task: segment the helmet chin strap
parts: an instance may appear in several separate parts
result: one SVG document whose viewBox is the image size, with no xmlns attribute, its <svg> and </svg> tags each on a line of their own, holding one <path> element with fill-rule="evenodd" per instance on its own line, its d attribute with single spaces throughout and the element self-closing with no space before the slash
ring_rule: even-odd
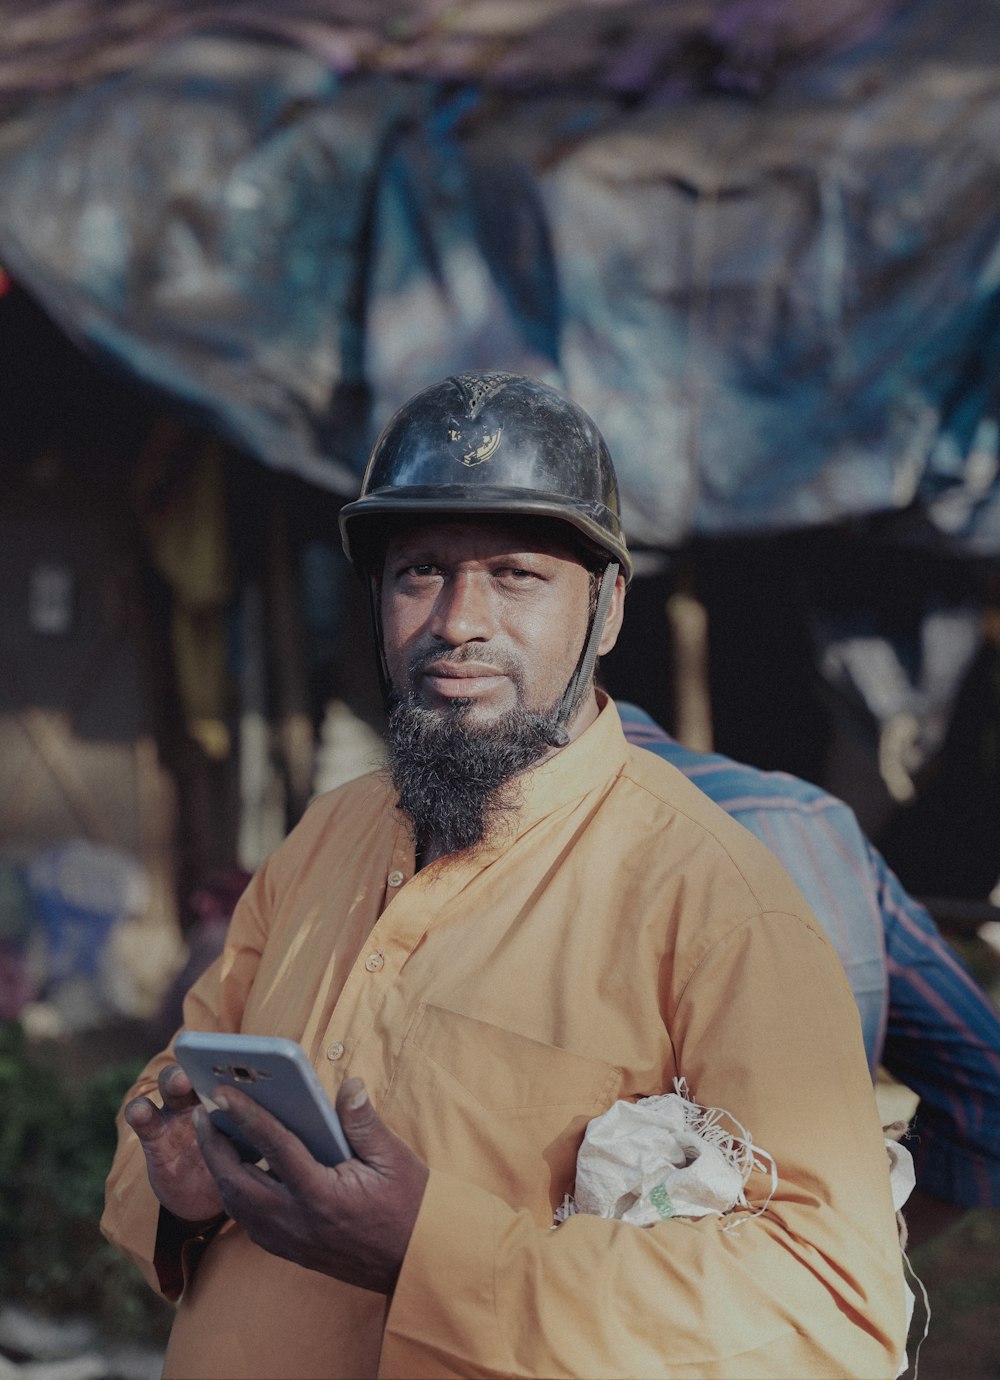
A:
<svg viewBox="0 0 1000 1380">
<path fill-rule="evenodd" d="M 391 688 L 384 646 L 384 638 L 381 614 L 381 591 L 379 579 L 373 574 L 368 575 L 368 608 L 371 633 L 376 653 L 378 678 L 385 712 L 389 714 Z"/>
<path fill-rule="evenodd" d="M 609 562 L 602 574 L 594 613 L 580 659 L 563 695 L 556 715 L 554 736 L 557 746 L 564 746 L 570 741 L 566 726 L 575 708 L 575 702 L 579 687 L 587 685 L 593 674 L 600 642 L 620 567 L 617 562 Z M 389 707 L 391 687 L 384 647 L 384 639 L 380 607 L 380 583 L 372 574 L 369 578 L 369 613 L 373 639 L 376 651 L 379 682 L 386 711 Z"/>
<path fill-rule="evenodd" d="M 600 641 L 616 583 L 619 567 L 618 562 L 609 562 L 602 575 L 595 609 L 581 657 L 563 695 L 556 717 L 556 731 L 560 739 L 558 746 L 564 746 L 570 741 L 566 727 L 576 706 L 575 701 L 580 687 L 589 684 L 594 672 Z"/>
</svg>

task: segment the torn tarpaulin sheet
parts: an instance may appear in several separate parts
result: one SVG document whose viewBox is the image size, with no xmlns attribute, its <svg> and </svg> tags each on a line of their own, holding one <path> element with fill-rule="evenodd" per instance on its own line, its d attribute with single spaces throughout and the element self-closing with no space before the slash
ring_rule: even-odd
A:
<svg viewBox="0 0 1000 1380">
<path fill-rule="evenodd" d="M 256 455 L 344 493 L 353 492 L 372 430 L 411 392 L 448 372 L 479 367 L 526 369 L 568 389 L 597 420 L 617 460 L 630 541 L 668 548 L 695 534 L 777 531 L 918 506 L 954 550 L 987 555 L 1000 550 L 997 411 L 1000 373 L 1000 216 L 994 194 L 1000 145 L 1000 30 L 992 0 L 969 0 L 959 25 L 941 0 L 915 0 L 851 45 L 779 71 L 756 93 L 676 88 L 619 98 L 607 84 L 520 92 L 471 76 L 464 84 L 361 70 L 335 76 L 316 55 L 247 35 L 207 34 L 166 46 L 145 66 L 57 101 L 34 141 L 0 166 L 0 260 L 78 338 L 193 409 Z"/>
</svg>

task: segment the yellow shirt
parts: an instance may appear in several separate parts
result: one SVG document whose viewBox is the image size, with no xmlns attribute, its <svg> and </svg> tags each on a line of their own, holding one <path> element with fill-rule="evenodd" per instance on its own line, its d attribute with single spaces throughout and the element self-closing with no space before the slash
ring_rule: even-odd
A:
<svg viewBox="0 0 1000 1380">
<path fill-rule="evenodd" d="M 234 916 L 225 953 L 188 995 L 186 1025 L 282 1035 L 302 1041 L 332 1097 L 348 1073 L 362 1076 L 382 1117 L 431 1167 L 430 1180 L 392 1302 L 265 1254 L 232 1223 L 208 1246 L 182 1296 L 164 1371 L 171 1377 L 655 1376 L 716 1377 L 893 1376 L 904 1345 L 903 1283 L 884 1150 L 854 1002 L 839 962 L 795 887 L 767 850 L 664 761 L 626 744 L 613 703 L 607 702 L 593 727 L 525 778 L 523 802 L 495 847 L 414 871 L 414 852 L 384 778 L 371 775 L 320 798 L 257 875 Z M 776 1160 L 781 1183 L 767 1212 L 726 1233 L 718 1217 L 640 1227 L 579 1215 L 552 1230 L 552 1213 L 573 1186 L 575 1158 L 586 1124 L 617 1100 L 669 1090 L 682 1075 L 698 1103 L 726 1108 Z M 104 1230 L 151 1278 L 157 1213 L 137 1140 L 125 1127 L 109 1182 Z M 769 1182 L 754 1174 L 747 1189 L 751 1202 L 764 1200 Z M 148 1092 L 167 1053 L 152 1062 L 136 1088 Z"/>
</svg>

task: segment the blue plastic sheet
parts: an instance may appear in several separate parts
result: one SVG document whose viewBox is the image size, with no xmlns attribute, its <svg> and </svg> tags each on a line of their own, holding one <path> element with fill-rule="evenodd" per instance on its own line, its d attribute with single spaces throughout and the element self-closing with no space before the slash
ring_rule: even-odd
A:
<svg viewBox="0 0 1000 1380">
<path fill-rule="evenodd" d="M 453 369 L 502 366 L 541 374 L 569 390 L 597 419 L 619 464 L 630 540 L 670 548 L 692 535 L 786 530 L 882 512 L 920 512 L 924 530 L 955 550 L 986 556 L 1000 549 L 998 450 L 1000 20 L 988 0 L 971 0 L 959 21 L 943 0 L 918 0 L 851 47 L 785 71 L 765 92 L 662 91 L 648 101 L 601 90 L 515 90 L 357 71 L 339 76 L 308 50 L 235 33 L 200 34 L 171 44 L 133 71 L 50 103 L 33 139 L 0 166 L 0 257 L 78 339 L 202 417 L 256 456 L 345 494 L 353 493 L 374 428 L 413 390 Z"/>
</svg>

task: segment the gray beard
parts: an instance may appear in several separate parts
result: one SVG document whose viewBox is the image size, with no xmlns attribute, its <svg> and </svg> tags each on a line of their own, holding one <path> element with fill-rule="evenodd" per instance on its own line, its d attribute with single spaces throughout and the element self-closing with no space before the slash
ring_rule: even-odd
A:
<svg viewBox="0 0 1000 1380">
<path fill-rule="evenodd" d="M 398 795 L 398 807 L 409 819 L 418 851 L 433 848 L 437 856 L 464 851 L 495 838 L 502 822 L 521 803 L 518 775 L 565 741 L 565 733 L 557 721 L 559 703 L 545 713 L 533 713 L 519 705 L 487 726 L 474 726 L 466 722 L 472 700 L 456 699 L 445 711 L 427 710 L 411 694 L 393 697 L 387 728 L 388 768 Z"/>
</svg>

